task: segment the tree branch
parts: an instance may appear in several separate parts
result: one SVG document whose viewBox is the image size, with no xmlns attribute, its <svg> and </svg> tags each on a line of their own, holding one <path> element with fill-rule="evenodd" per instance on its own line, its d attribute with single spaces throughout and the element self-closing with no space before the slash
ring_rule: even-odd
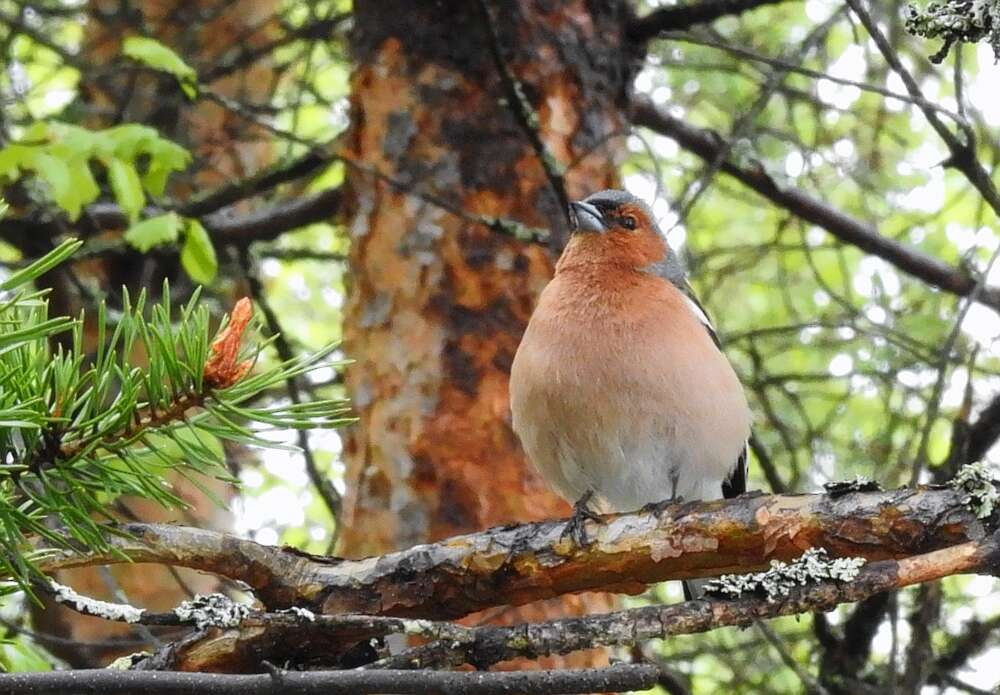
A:
<svg viewBox="0 0 1000 695">
<path fill-rule="evenodd" d="M 660 8 L 642 17 L 630 21 L 626 28 L 626 35 L 629 42 L 646 42 L 657 37 L 661 32 L 687 29 L 697 24 L 708 23 L 725 16 L 738 15 L 755 8 L 767 5 L 778 4 L 788 0 L 705 0 L 701 2 L 674 5 Z"/>
<path fill-rule="evenodd" d="M 337 161 L 335 156 L 318 147 L 300 157 L 247 178 L 224 185 L 200 197 L 195 198 L 181 205 L 178 209 L 179 214 L 190 217 L 200 217 L 272 189 L 282 184 L 302 179 Z"/>
<path fill-rule="evenodd" d="M 244 215 L 234 216 L 223 211 L 204 215 L 201 220 L 216 246 L 233 245 L 243 247 L 258 241 L 272 241 L 285 233 L 314 223 L 328 221 L 338 212 L 343 195 L 339 188 L 331 188 L 275 204 Z M 24 217 L 10 217 L 0 221 L 0 235 L 7 239 L 36 238 L 40 234 L 54 238 L 63 230 L 58 221 L 38 215 L 29 215 Z M 99 230 L 128 228 L 129 222 L 126 213 L 115 203 L 100 202 L 86 207 L 86 220 Z M 159 208 L 147 208 L 146 213 L 151 216 L 166 212 Z M 121 240 L 114 242 L 113 248 L 124 250 L 130 248 Z M 109 247 L 103 247 L 99 252 L 106 252 Z"/>
<path fill-rule="evenodd" d="M 679 504 L 663 509 L 605 516 L 602 524 L 591 523 L 587 533 L 595 542 L 582 549 L 564 537 L 565 521 L 506 526 L 359 561 L 311 556 L 292 549 L 271 547 L 212 531 L 165 525 L 128 525 L 119 529 L 131 535 L 112 538 L 114 551 L 95 553 L 57 551 L 42 564 L 46 570 L 126 561 L 164 563 L 212 572 L 248 582 L 270 612 L 293 607 L 344 620 L 344 612 L 381 616 L 452 618 L 495 605 L 515 605 L 566 593 L 597 589 L 636 593 L 652 582 L 762 569 L 773 559 L 793 560 L 810 547 L 825 547 L 833 557 L 866 557 L 870 562 L 855 582 L 815 584 L 778 601 L 754 596 L 729 601 L 704 601 L 562 622 L 555 633 L 544 625 L 506 629 L 511 633 L 474 631 L 472 639 L 441 631 L 437 623 L 421 628 L 423 635 L 447 634 L 444 664 L 459 659 L 481 665 L 516 656 L 572 651 L 580 645 L 618 644 L 629 634 L 635 640 L 743 624 L 748 620 L 828 608 L 841 602 L 859 600 L 885 590 L 961 572 L 997 572 L 1000 565 L 994 519 L 981 520 L 969 505 L 968 492 L 946 488 L 901 489 L 890 492 L 853 492 L 830 495 L 746 496 L 732 500 Z M 277 660 L 299 657 L 304 645 L 324 644 L 324 658 L 335 664 L 351 645 L 396 629 L 387 620 L 342 624 L 340 633 L 326 621 L 277 620 L 264 616 L 233 629 L 192 636 L 153 658 L 158 667 L 205 671 L 246 669 L 265 655 Z M 423 664 L 434 655 L 418 652 Z M 524 641 L 537 628 L 541 637 Z"/>
<path fill-rule="evenodd" d="M 302 453 L 306 472 L 316 492 L 326 507 L 330 515 L 333 529 L 329 545 L 331 549 L 335 547 L 341 526 L 343 500 L 329 476 L 319 468 L 309 440 L 309 432 L 300 428 L 296 433 L 298 445 Z M 248 250 L 246 247 L 240 249 L 239 258 L 250 293 L 264 317 L 269 333 L 273 337 L 275 349 L 282 360 L 289 361 L 295 358 L 295 353 L 282 327 L 277 312 L 273 309 L 265 292 L 264 285 L 256 271 Z M 287 395 L 293 403 L 301 403 L 303 398 L 297 379 L 293 375 L 286 380 Z"/>
<path fill-rule="evenodd" d="M 977 287 L 977 280 L 961 269 L 947 264 L 916 249 L 879 234 L 877 229 L 850 216 L 798 189 L 779 186 L 762 167 L 725 161 L 721 166 L 721 170 L 776 204 L 801 218 L 826 230 L 842 241 L 881 258 L 914 277 L 958 296 L 972 296 Z M 674 139 L 680 146 L 707 161 L 713 161 L 725 144 L 718 135 L 710 131 L 692 126 L 659 109 L 648 98 L 638 97 L 632 101 L 632 114 L 634 123 Z M 991 286 L 982 288 L 978 298 L 984 305 L 1000 312 L 1000 287 Z"/>
<path fill-rule="evenodd" d="M 862 600 L 881 592 L 956 574 L 971 572 L 996 572 L 1000 551 L 1000 537 L 995 534 L 983 542 L 977 541 L 897 561 L 889 560 L 867 564 L 851 582 L 827 582 L 799 587 L 779 601 L 757 596 L 746 596 L 731 600 L 699 600 L 666 606 L 655 605 L 607 614 L 552 621 L 547 623 L 506 627 L 487 626 L 475 629 L 476 638 L 462 650 L 442 641 L 422 646 L 378 664 L 393 668 L 469 663 L 484 667 L 520 656 L 538 657 L 600 646 L 616 646 L 648 639 L 709 631 L 724 626 L 747 626 L 758 620 L 812 611 L 827 611 L 842 603 Z"/>
<path fill-rule="evenodd" d="M 957 119 L 957 125 L 965 137 L 964 142 L 944 124 L 936 110 L 928 106 L 917 81 L 903 64 L 893 46 L 876 24 L 866 8 L 856 0 L 847 0 L 847 3 L 866 29 L 887 63 L 901 79 L 908 92 L 915 100 L 919 100 L 918 105 L 928 122 L 948 148 L 950 155 L 945 164 L 960 171 L 994 212 L 995 215 L 1000 216 L 1000 194 L 990 174 L 979 162 L 975 147 L 975 133 L 964 119 Z"/>
<path fill-rule="evenodd" d="M 11 694 L 58 695 L 65 693 L 208 693 L 212 695 L 247 695 L 276 693 L 362 695 L 372 693 L 420 694 L 427 693 L 461 693 L 469 695 L 490 695 L 516 692 L 545 694 L 605 692 L 648 689 L 656 684 L 659 669 L 652 665 L 621 664 L 609 668 L 547 671 L 521 671 L 488 673 L 389 671 L 291 671 L 273 669 L 270 673 L 251 675 L 142 671 L 121 671 L 104 669 L 0 674 L 0 691 Z"/>
<path fill-rule="evenodd" d="M 487 34 L 487 45 L 494 62 L 508 107 L 516 122 L 529 142 L 540 164 L 560 209 L 559 220 L 551 220 L 557 226 L 553 229 L 559 249 L 566 244 L 566 235 L 571 227 L 569 216 L 569 200 L 567 196 L 562 167 L 549 150 L 542 139 L 537 116 L 525 93 L 524 87 L 512 70 L 505 55 L 496 19 L 486 0 L 477 0 Z"/>
<path fill-rule="evenodd" d="M 517 605 L 566 593 L 599 589 L 636 593 L 652 582 L 756 570 L 766 567 L 771 559 L 792 560 L 809 547 L 823 547 L 834 557 L 859 556 L 871 561 L 912 556 L 984 537 L 991 528 L 965 505 L 965 493 L 950 489 L 919 488 L 882 492 L 858 492 L 841 495 L 746 496 L 732 500 L 671 505 L 662 512 L 648 511 L 605 516 L 602 525 L 591 523 L 587 533 L 595 542 L 582 549 L 564 537 L 564 520 L 500 527 L 378 557 L 352 561 L 308 555 L 292 549 L 270 547 L 217 532 L 169 525 L 126 524 L 119 530 L 131 535 L 111 539 L 115 552 L 97 553 L 56 551 L 41 564 L 45 570 L 123 562 L 158 562 L 212 572 L 247 582 L 270 610 L 298 606 L 322 613 L 352 612 L 379 615 L 444 618 L 457 617 L 495 605 Z"/>
<path fill-rule="evenodd" d="M 889 560 L 867 564 L 850 582 L 825 582 L 799 586 L 780 599 L 750 595 L 731 600 L 699 600 L 666 606 L 656 605 L 611 613 L 532 624 L 465 628 L 465 634 L 458 632 L 365 666 L 371 669 L 409 669 L 446 668 L 469 663 L 481 669 L 512 659 L 559 655 L 600 646 L 631 646 L 643 640 L 710 631 L 723 626 L 746 626 L 758 620 L 806 612 L 827 611 L 842 603 L 868 599 L 882 592 L 965 572 L 997 572 L 1000 540 L 996 532 L 992 537 L 897 561 Z M 308 633 L 290 631 L 288 621 L 273 624 L 266 630 L 230 630 L 204 640 L 197 636 L 150 659 L 150 667 L 192 670 L 236 669 L 257 662 L 263 654 L 271 658 L 294 659 L 306 656 L 297 645 L 316 644 L 315 638 L 303 639 Z M 354 617 L 354 626 L 364 626 L 363 617 Z M 432 635 L 433 625 L 419 634 Z"/>
</svg>

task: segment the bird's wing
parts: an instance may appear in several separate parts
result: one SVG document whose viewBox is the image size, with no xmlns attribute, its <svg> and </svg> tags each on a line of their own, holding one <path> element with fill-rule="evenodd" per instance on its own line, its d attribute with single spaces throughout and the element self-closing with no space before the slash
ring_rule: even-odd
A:
<svg viewBox="0 0 1000 695">
<path fill-rule="evenodd" d="M 748 463 L 748 454 L 747 445 L 745 445 L 738 458 L 735 466 L 729 478 L 723 481 L 722 486 L 723 497 L 727 499 L 736 497 L 746 492 L 747 485 Z"/>
<path fill-rule="evenodd" d="M 723 496 L 728 499 L 739 496 L 746 491 L 747 481 L 748 452 L 745 444 L 729 477 L 722 485 Z M 692 311 L 705 328 L 716 346 L 721 351 L 721 342 L 710 320 L 706 311 L 698 300 L 693 290 L 686 281 L 679 288 Z"/>
<path fill-rule="evenodd" d="M 684 297 L 689 307 L 707 331 L 717 348 L 721 349 L 721 342 L 708 316 L 707 312 L 701 304 L 690 285 L 685 281 L 678 288 Z"/>
</svg>

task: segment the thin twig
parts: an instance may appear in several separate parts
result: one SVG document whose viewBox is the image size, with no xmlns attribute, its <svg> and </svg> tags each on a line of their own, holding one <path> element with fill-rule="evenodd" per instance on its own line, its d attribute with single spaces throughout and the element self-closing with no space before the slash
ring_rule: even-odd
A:
<svg viewBox="0 0 1000 695">
<path fill-rule="evenodd" d="M 555 235 L 560 246 L 565 242 L 564 234 L 570 229 L 569 202 L 561 167 L 541 138 L 537 116 L 528 100 L 518 79 L 512 72 L 505 56 L 495 17 L 489 5 L 489 0 L 478 0 L 488 38 L 488 46 L 500 78 L 507 104 L 519 126 L 529 141 L 541 165 L 561 211 L 562 230 Z"/>
<path fill-rule="evenodd" d="M 302 451 L 306 472 L 314 488 L 329 512 L 333 523 L 331 545 L 335 545 L 339 533 L 343 500 L 330 478 L 320 471 L 310 444 L 308 431 L 301 429 L 296 430 L 298 445 Z M 240 263 L 247 281 L 251 296 L 260 309 L 264 317 L 269 331 L 274 338 L 274 344 L 280 358 L 284 363 L 293 360 L 295 356 L 287 337 L 284 333 L 277 315 L 268 301 L 261 281 L 255 270 L 247 248 L 243 247 L 240 251 Z M 286 379 L 287 395 L 294 404 L 302 403 L 302 396 L 295 376 Z"/>
<path fill-rule="evenodd" d="M 0 674 L 0 690 L 11 695 L 62 695 L 69 692 L 87 692 L 108 694 L 141 692 L 150 695 L 165 693 L 207 693 L 211 695 L 269 695 L 276 692 L 325 695 L 362 695 L 378 693 L 412 694 L 459 693 L 466 695 L 500 695 L 517 692 L 528 694 L 593 693 L 647 689 L 655 685 L 659 672 L 655 666 L 622 664 L 602 669 L 497 672 L 369 671 L 288 671 L 275 668 L 268 673 L 251 675 L 142 671 L 121 671 L 100 669 L 30 673 Z"/>
<path fill-rule="evenodd" d="M 911 97 L 915 101 L 929 123 L 949 149 L 950 157 L 944 164 L 960 171 L 977 190 L 996 215 L 1000 216 L 1000 194 L 990 175 L 978 161 L 975 150 L 975 137 L 971 127 L 962 117 L 956 117 L 955 121 L 965 137 L 965 142 L 961 141 L 939 118 L 939 109 L 932 108 L 924 97 L 917 81 L 902 63 L 897 53 L 889 41 L 878 27 L 865 7 L 857 0 L 846 0 L 848 4 L 866 29 L 890 67 L 898 74 Z"/>
</svg>

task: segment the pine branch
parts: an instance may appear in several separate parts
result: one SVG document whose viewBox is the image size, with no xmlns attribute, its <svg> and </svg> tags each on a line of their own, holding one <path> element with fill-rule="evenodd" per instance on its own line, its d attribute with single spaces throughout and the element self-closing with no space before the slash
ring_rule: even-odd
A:
<svg viewBox="0 0 1000 695">
<path fill-rule="evenodd" d="M 271 342 L 245 338 L 256 331 L 250 300 L 238 302 L 230 318 L 210 344 L 210 315 L 196 296 L 176 313 L 170 305 L 169 288 L 163 287 L 163 301 L 147 310 L 144 292 L 133 305 L 126 292 L 123 311 L 113 319 L 102 305 L 96 317 L 96 355 L 87 361 L 82 350 L 84 319 L 48 318 L 44 293 L 25 289 L 31 281 L 67 259 L 80 245 L 69 241 L 2 283 L 0 298 L 0 546 L 0 569 L 14 584 L 0 585 L 0 592 L 16 587 L 27 589 L 31 579 L 38 577 L 38 552 L 31 550 L 29 540 L 43 538 L 56 548 L 83 546 L 108 550 L 107 501 L 123 494 L 138 495 L 166 506 L 184 506 L 163 479 L 168 470 L 194 471 L 227 479 L 220 440 L 231 440 L 257 446 L 276 446 L 262 436 L 261 429 L 303 429 L 335 426 L 345 422 L 346 403 L 340 400 L 246 405 L 279 383 L 327 362 L 333 345 L 313 355 L 287 359 L 250 376 L 257 354 Z M 54 334 L 71 331 L 71 351 L 50 348 Z M 54 515 L 64 528 L 57 532 L 47 520 Z"/>
</svg>

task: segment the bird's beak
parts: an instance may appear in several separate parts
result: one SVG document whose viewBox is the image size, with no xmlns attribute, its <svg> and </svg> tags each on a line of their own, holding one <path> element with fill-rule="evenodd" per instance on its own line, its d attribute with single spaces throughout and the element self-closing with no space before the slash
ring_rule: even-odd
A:
<svg viewBox="0 0 1000 695">
<path fill-rule="evenodd" d="M 570 215 L 573 226 L 572 233 L 603 233 L 606 229 L 601 213 L 595 206 L 584 202 L 574 202 L 570 204 Z"/>
</svg>

